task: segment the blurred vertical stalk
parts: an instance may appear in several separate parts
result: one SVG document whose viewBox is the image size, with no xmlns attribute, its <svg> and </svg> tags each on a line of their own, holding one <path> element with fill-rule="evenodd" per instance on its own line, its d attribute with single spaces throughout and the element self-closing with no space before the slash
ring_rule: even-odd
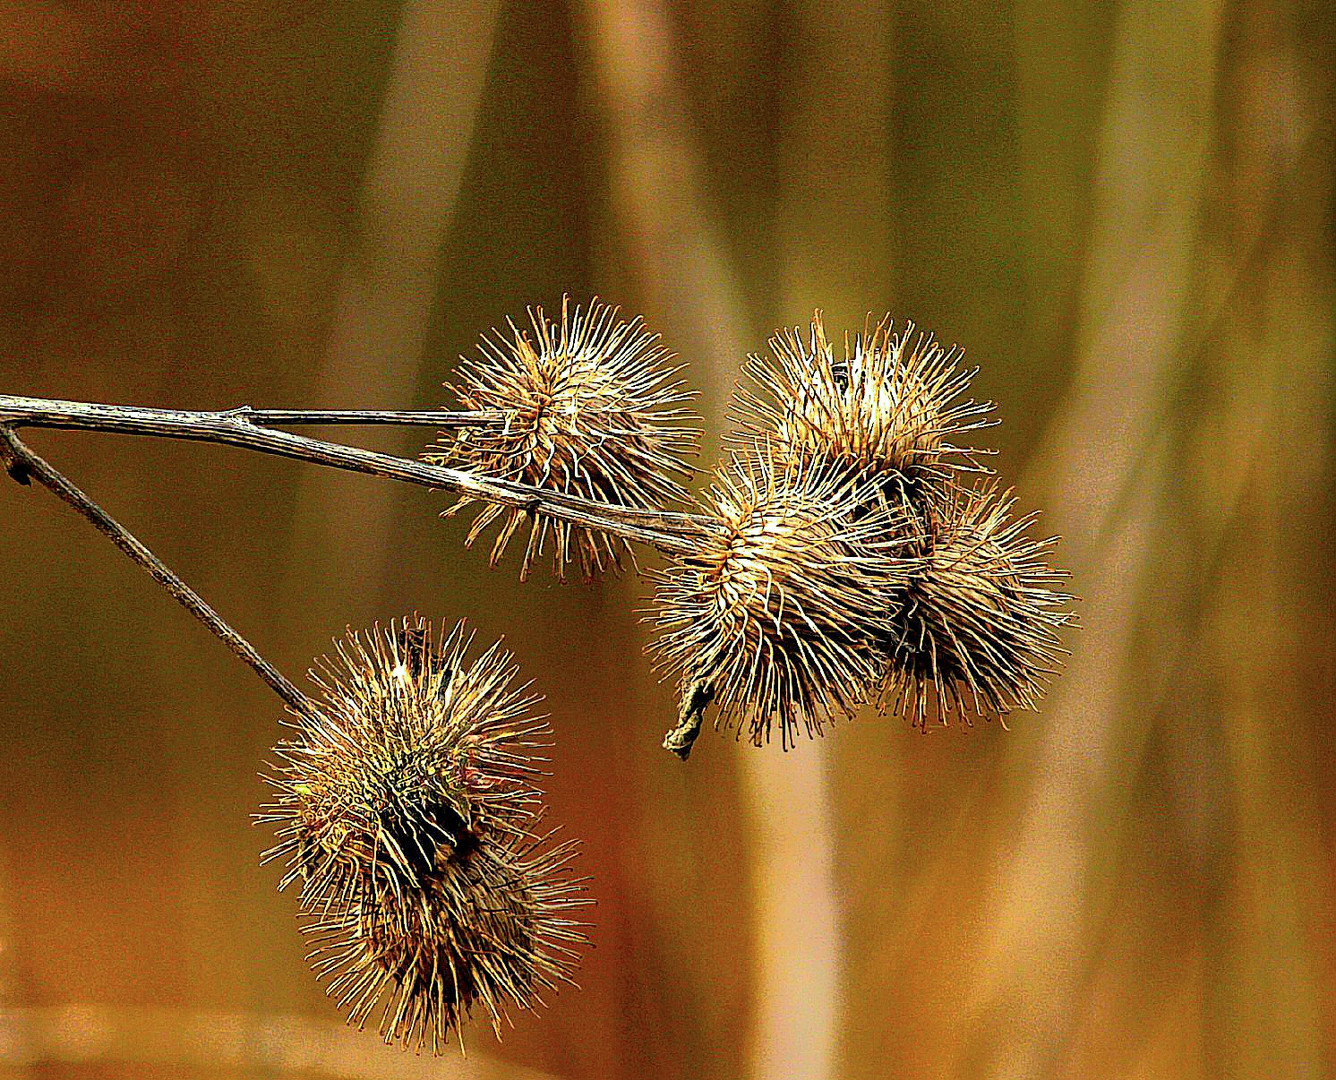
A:
<svg viewBox="0 0 1336 1080">
<path fill-rule="evenodd" d="M 739 297 L 728 267 L 722 238 L 706 205 L 703 155 L 688 118 L 688 105 L 677 73 L 669 12 L 660 0 L 588 0 L 580 6 L 593 66 L 593 88 L 606 131 L 613 222 L 632 278 L 643 290 L 655 324 L 692 365 L 693 384 L 704 392 L 698 406 L 707 420 L 706 446 L 710 445 L 709 429 L 718 430 L 725 396 L 747 336 Z M 722 973 L 709 956 L 716 938 L 745 941 L 746 927 L 700 927 L 697 906 L 677 896 L 678 884 L 659 881 L 657 892 L 666 916 L 678 925 L 664 931 L 669 940 L 693 944 L 696 962 L 686 970 L 691 982 L 677 993 L 690 1005 L 681 1018 L 681 1075 L 691 1076 L 737 1076 L 735 1013 L 723 1006 L 740 996 L 735 975 L 718 988 Z M 687 790 L 657 788 L 656 818 L 684 823 L 698 820 Z M 687 832 L 691 824 L 682 825 L 679 842 L 685 851 L 710 859 L 709 842 Z M 716 767 L 727 783 L 733 780 L 726 764 Z M 690 768 L 707 767 L 699 750 Z"/>
<path fill-rule="evenodd" d="M 1062 393 L 1067 366 L 1075 351 L 1083 264 L 1090 238 L 1091 210 L 1089 197 L 1096 154 L 1107 71 L 1107 47 L 1117 5 L 1073 5 L 1052 0 L 1016 0 L 1013 12 L 1017 95 L 1016 101 L 1018 168 L 1024 243 L 1021 264 L 1026 318 L 1015 355 L 1009 355 L 1007 382 L 1013 401 L 1028 403 L 1028 409 L 1006 408 L 1007 438 L 1029 452 Z"/>
<path fill-rule="evenodd" d="M 440 257 L 473 134 L 500 7 L 499 0 L 460 5 L 440 0 L 410 0 L 403 6 L 388 83 L 362 188 L 352 251 L 343 275 L 327 355 L 312 395 L 322 403 L 352 402 L 365 407 L 403 408 L 414 399 L 432 305 L 441 272 Z M 329 565 L 364 568 L 348 579 L 366 582 L 374 594 L 381 577 L 370 568 L 383 568 L 396 493 L 379 486 L 350 486 L 341 478 L 309 474 L 298 505 L 296 550 L 322 547 Z M 339 596 L 339 611 L 324 619 L 307 611 L 303 620 L 317 626 L 348 617 L 346 591 Z"/>
<path fill-rule="evenodd" d="M 1047 524 L 1066 537 L 1061 556 L 1071 566 L 1086 625 L 1070 663 L 1043 709 L 1045 723 L 1029 725 L 1038 740 L 1016 738 L 1011 750 L 1032 769 L 1030 794 L 1017 808 L 1016 830 L 993 886 L 975 992 L 973 1044 L 962 1051 L 979 1075 L 1031 1078 L 1056 1072 L 1082 1002 L 1083 958 L 1098 951 L 1088 935 L 1092 908 L 1110 902 L 1118 861 L 1103 841 L 1129 811 L 1136 761 L 1154 711 L 1154 685 L 1129 690 L 1126 676 L 1147 614 L 1139 608 L 1146 573 L 1156 560 L 1154 525 L 1164 511 L 1166 480 L 1174 464 L 1165 453 L 1163 426 L 1192 298 L 1193 260 L 1209 146 L 1221 13 L 1220 3 L 1167 7 L 1148 0 L 1127 0 L 1117 14 L 1106 116 L 1095 182 L 1092 232 L 1081 306 L 1074 381 L 1036 459 L 1047 471 Z"/>
<path fill-rule="evenodd" d="M 586 9 L 610 141 L 613 204 L 634 271 L 666 325 L 665 338 L 676 343 L 685 357 L 704 361 L 692 370 L 705 397 L 701 407 L 718 415 L 749 336 L 721 234 L 705 189 L 702 155 L 688 115 L 688 102 L 679 79 L 669 6 L 657 0 L 588 0 Z"/>
<path fill-rule="evenodd" d="M 21 974 L 17 965 L 18 950 L 17 931 L 10 896 L 10 873 L 11 859 L 4 857 L 0 862 L 0 1015 L 13 1012 L 16 1008 L 26 1003 L 32 996 L 20 987 Z M 34 1074 L 35 1056 L 33 1052 L 31 1033 L 24 1024 L 16 1024 L 8 1031 L 4 1031 L 4 1043 L 0 1051 L 0 1080 L 26 1080 Z"/>
<path fill-rule="evenodd" d="M 1211 1066 L 1223 1076 L 1327 1077 L 1333 1067 L 1331 972 L 1315 943 L 1330 939 L 1336 888 L 1321 831 L 1333 808 L 1321 805 L 1333 710 L 1328 687 L 1311 683 L 1313 667 L 1331 663 L 1331 566 L 1316 556 L 1331 514 L 1333 395 L 1332 357 L 1336 342 L 1336 283 L 1333 279 L 1331 92 L 1321 92 L 1336 53 L 1336 19 L 1299 29 L 1282 7 L 1246 0 L 1232 9 L 1221 92 L 1214 196 L 1205 227 L 1206 267 L 1229 266 L 1233 252 L 1248 256 L 1233 275 L 1207 274 L 1207 291 L 1219 295 L 1195 385 L 1199 392 L 1175 422 L 1182 454 L 1198 481 L 1184 507 L 1212 561 L 1199 621 L 1203 671 L 1213 673 L 1230 787 L 1229 867 L 1220 884 L 1220 902 L 1206 909 L 1206 1026 Z"/>
<path fill-rule="evenodd" d="M 742 311 L 738 283 L 731 277 L 719 227 L 704 189 L 702 152 L 690 124 L 687 98 L 677 72 L 672 27 L 666 5 L 649 0 L 591 0 L 589 16 L 613 147 L 614 198 L 620 222 L 649 293 L 683 328 L 673 333 L 714 377 L 708 389 L 716 415 L 752 336 Z M 752 932 L 756 947 L 749 1074 L 756 1078 L 831 1077 L 836 1027 L 839 941 L 833 885 L 833 841 L 825 755 L 821 746 L 804 746 L 791 755 L 745 749 L 740 754 L 748 834 L 752 839 Z M 787 300 L 810 304 L 809 288 L 829 285 L 827 278 L 812 283 L 807 276 L 822 254 L 843 272 L 850 258 L 838 245 L 858 229 L 852 221 L 824 223 L 808 202 L 817 197 L 829 209 L 841 197 L 875 188 L 878 181 L 875 114 L 854 124 L 861 137 L 842 192 L 821 183 L 824 159 L 805 145 L 798 154 L 783 212 L 787 254 L 796 257 L 784 270 Z M 814 78 L 822 60 L 833 61 L 846 76 L 854 64 L 843 52 L 842 28 L 824 24 L 814 5 L 804 16 L 824 47 L 821 58 L 810 56 Z M 795 137 L 830 144 L 834 121 L 812 102 Z M 878 65 L 875 55 L 856 58 L 859 74 Z M 843 111 L 868 105 L 863 88 Z M 841 274 L 846 289 L 855 276 Z"/>
<path fill-rule="evenodd" d="M 891 276 L 890 56 L 892 4 L 879 2 L 800 0 L 786 10 L 793 47 L 785 68 L 784 98 L 792 104 L 777 149 L 778 207 L 776 237 L 779 260 L 776 323 L 806 322 L 820 306 L 830 327 L 857 330 L 870 310 L 880 315 L 888 306 Z M 839 1047 L 862 1022 L 844 1008 L 845 932 L 840 913 L 831 745 L 820 740 L 783 756 L 767 752 L 744 755 L 744 774 L 754 811 L 759 860 L 755 871 L 758 911 L 758 1013 L 751 1051 L 754 1077 L 834 1077 Z M 865 783 L 883 791 L 888 758 L 870 762 L 840 757 L 840 784 L 859 791 Z M 856 823 L 851 826 L 854 844 L 866 841 Z"/>
</svg>

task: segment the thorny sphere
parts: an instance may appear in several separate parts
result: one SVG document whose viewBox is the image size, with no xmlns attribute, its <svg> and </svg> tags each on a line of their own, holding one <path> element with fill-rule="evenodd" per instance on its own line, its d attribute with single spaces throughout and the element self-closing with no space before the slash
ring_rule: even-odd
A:
<svg viewBox="0 0 1336 1080">
<path fill-rule="evenodd" d="M 650 647 L 659 669 L 678 676 L 682 699 L 717 703 L 717 723 L 746 725 L 752 743 L 766 743 L 776 722 L 785 748 L 792 745 L 800 728 L 810 736 L 821 735 L 825 722 L 865 701 L 879 669 L 878 635 L 886 635 L 887 599 L 904 586 L 909 564 L 902 556 L 906 532 L 892 511 L 835 467 L 811 465 L 782 469 L 762 447 L 756 456 L 735 458 L 717 472 L 706 501 L 715 526 L 702 532 L 697 552 L 676 558 L 661 574 L 651 618 L 659 634 Z"/>
<path fill-rule="evenodd" d="M 695 396 L 676 376 L 681 368 L 670 364 L 672 356 L 637 318 L 624 322 L 616 309 L 595 300 L 586 312 L 563 301 L 560 323 L 549 321 L 541 309 L 529 309 L 533 338 L 510 322 L 511 339 L 483 336 L 479 357 L 465 360 L 453 388 L 461 409 L 489 414 L 491 419 L 446 435 L 423 455 L 430 462 L 466 469 L 481 477 L 509 480 L 623 507 L 656 511 L 688 498 L 682 484 L 694 474 L 686 459 L 697 452 L 698 431 L 687 425 L 696 418 L 683 406 Z M 567 564 L 577 557 L 586 576 L 617 565 L 627 544 L 597 531 L 540 516 L 532 518 L 520 576 L 526 579 L 534 561 L 551 542 L 555 572 L 563 578 Z M 491 523 L 503 520 L 490 557 L 494 566 L 528 515 L 524 510 L 493 505 L 485 507 L 473 522 L 466 542 L 471 545 Z M 473 501 L 465 496 L 446 512 L 452 514 Z"/>
<path fill-rule="evenodd" d="M 586 938 L 582 924 L 568 917 L 572 910 L 589 902 L 582 897 L 583 882 L 568 877 L 567 868 L 576 851 L 573 842 L 543 849 L 544 840 L 496 836 L 441 857 L 418 889 L 398 894 L 383 880 L 364 879 L 349 903 L 331 908 L 315 898 L 303 898 L 303 930 L 310 944 L 313 969 L 353 1024 L 375 1023 L 387 1044 L 398 1038 L 405 1049 L 442 1051 L 452 1030 L 457 1033 L 476 1005 L 486 1011 L 498 1038 L 510 1004 L 527 1009 L 543 1004 L 542 994 L 570 981 Z"/>
<path fill-rule="evenodd" d="M 415 619 L 382 630 L 347 636 L 312 676 L 322 693 L 295 722 L 296 737 L 277 748 L 281 763 L 271 781 L 279 793 L 261 819 L 276 823 L 278 842 L 264 857 L 287 861 L 280 888 L 301 881 L 301 908 L 318 943 L 312 957 L 320 974 L 341 973 L 329 988 L 359 1023 L 379 1001 L 391 1002 L 381 1025 L 386 1038 L 439 1048 L 446 1033 L 479 1000 L 495 1018 L 503 1012 L 505 995 L 523 1008 L 570 965 L 558 910 L 574 902 L 562 869 L 573 852 L 568 844 L 554 854 L 535 854 L 540 793 L 534 785 L 547 726 L 531 711 L 540 699 L 513 684 L 517 669 L 497 643 L 468 663 L 472 638 L 462 622 L 447 634 Z M 419 952 L 434 960 L 419 970 L 404 959 Z"/>
<path fill-rule="evenodd" d="M 818 310 L 805 341 L 797 328 L 777 333 L 771 340 L 772 357 L 750 356 L 745 370 L 753 386 L 738 388 L 733 410 L 746 431 L 771 440 L 781 461 L 826 460 L 839 462 L 858 473 L 899 482 L 899 497 L 917 500 L 948 486 L 959 471 L 979 471 L 973 448 L 955 446 L 950 439 L 987 425 L 992 404 L 960 399 L 975 372 L 957 369 L 960 352 L 956 345 L 946 350 L 929 334 L 917 334 L 910 322 L 896 335 L 889 316 L 851 341 L 846 334 L 843 359 L 836 359 Z"/>
<path fill-rule="evenodd" d="M 911 571 L 903 588 L 888 596 L 881 663 L 881 703 L 904 711 L 923 729 L 931 714 L 945 722 L 952 713 L 966 720 L 1034 706 L 1062 651 L 1055 630 L 1072 619 L 1064 609 L 1070 598 L 1052 587 L 1066 576 L 1049 568 L 1045 559 L 1053 541 L 1031 541 L 1023 534 L 1034 516 L 1008 523 L 1012 501 L 988 488 L 976 491 L 961 480 L 964 474 L 986 472 L 975 456 L 985 451 L 955 443 L 963 433 L 989 425 L 992 405 L 962 398 L 975 372 L 958 368 L 958 347 L 944 348 L 907 322 L 897 335 L 889 316 L 844 344 L 843 357 L 837 360 L 818 311 L 805 340 L 796 328 L 771 338 L 772 357 L 751 356 L 746 370 L 753 386 L 739 388 L 732 411 L 744 426 L 743 440 L 771 442 L 777 462 L 793 469 L 807 462 L 837 465 L 871 483 L 876 500 L 903 510 Z"/>
<path fill-rule="evenodd" d="M 961 717 L 1001 715 L 1015 708 L 1033 709 L 1063 650 L 1055 631 L 1073 619 L 1066 607 L 1072 597 L 1054 588 L 1067 574 L 1050 568 L 1044 559 L 1055 538 L 1032 540 L 1024 534 L 1036 515 L 1009 521 L 1014 499 L 990 488 L 955 492 L 947 501 L 929 508 L 921 554 L 894 623 L 898 631 L 886 644 L 891 667 L 882 695 L 911 716 L 917 726 L 924 729 L 933 714 L 944 723 L 952 712 Z"/>
<path fill-rule="evenodd" d="M 272 781 L 279 794 L 263 820 L 276 822 L 278 843 L 265 857 L 287 859 L 283 888 L 299 877 L 312 886 L 334 888 L 349 880 L 347 874 L 390 874 L 407 889 L 433 864 L 438 850 L 453 848 L 484 831 L 523 832 L 538 806 L 536 755 L 546 746 L 547 725 L 531 711 L 541 698 L 511 686 L 517 672 L 508 653 L 495 644 L 470 664 L 464 660 L 473 638 L 459 622 L 437 645 L 430 624 L 409 620 L 361 635 L 353 633 L 337 644 L 334 656 L 320 660 L 312 677 L 321 692 L 313 712 L 296 718 L 297 737 L 277 748 L 282 764 Z"/>
</svg>

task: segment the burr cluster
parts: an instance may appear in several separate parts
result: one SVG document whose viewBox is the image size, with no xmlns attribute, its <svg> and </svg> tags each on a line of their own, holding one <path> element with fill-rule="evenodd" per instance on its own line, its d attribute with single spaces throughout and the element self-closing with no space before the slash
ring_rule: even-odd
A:
<svg viewBox="0 0 1336 1080">
<path fill-rule="evenodd" d="M 584 903 L 581 883 L 568 874 L 576 846 L 552 843 L 540 832 L 541 804 L 536 756 L 546 744 L 547 725 L 532 712 L 540 699 L 513 684 L 517 670 L 497 644 L 469 662 L 470 637 L 461 622 L 448 633 L 411 619 L 343 640 L 313 676 L 321 694 L 295 721 L 295 737 L 281 745 L 271 782 L 278 793 L 263 819 L 275 823 L 278 842 L 265 856 L 287 863 L 281 887 L 299 883 L 301 919 L 314 969 L 354 1024 L 376 1023 L 385 1041 L 438 1051 L 476 1006 L 499 1028 L 510 1006 L 530 1008 L 569 977 L 585 937 L 571 910 Z"/>
<path fill-rule="evenodd" d="M 846 340 L 838 356 L 817 313 L 805 334 L 795 329 L 773 337 L 770 356 L 751 356 L 733 402 L 732 458 L 718 471 L 705 507 L 719 530 L 697 555 L 676 558 L 661 575 L 653 620 L 660 634 L 651 647 L 663 668 L 677 676 L 684 704 L 681 727 L 694 728 L 702 702 L 718 701 L 718 719 L 762 745 L 777 727 L 786 748 L 799 731 L 819 735 L 827 723 L 869 701 L 908 715 L 919 728 L 957 716 L 966 722 L 1034 706 L 1062 651 L 1056 630 L 1069 621 L 1068 596 L 1057 589 L 1064 576 L 1045 561 L 1053 540 L 1028 537 L 1033 515 L 1013 519 L 1010 493 L 999 493 L 964 436 L 990 424 L 991 405 L 964 397 L 974 372 L 959 367 L 960 352 L 907 325 L 897 334 L 889 317 Z M 679 730 L 668 737 L 680 754 L 691 749 Z"/>
<path fill-rule="evenodd" d="M 648 619 L 657 633 L 647 648 L 660 671 L 678 683 L 680 720 L 664 744 L 685 758 L 711 704 L 718 724 L 734 728 L 759 746 L 777 734 L 784 747 L 869 703 L 907 715 L 918 728 L 1034 707 L 1063 650 L 1056 632 L 1071 619 L 1060 573 L 1046 562 L 1054 540 L 1029 537 L 1034 515 L 1013 516 L 1014 498 L 993 483 L 968 437 L 991 424 L 992 405 L 966 396 L 974 371 L 961 367 L 961 352 L 906 324 L 898 333 L 889 317 L 849 337 L 837 355 L 818 312 L 807 329 L 778 332 L 768 356 L 751 355 L 733 401 L 726 457 L 698 498 L 684 490 L 697 437 L 682 406 L 690 399 L 658 338 L 596 301 L 585 313 L 564 303 L 560 324 L 531 311 L 534 340 L 512 326 L 513 339 L 484 339 L 481 358 L 467 361 L 455 388 L 459 404 L 490 418 L 431 447 L 427 457 L 496 480 L 515 480 L 638 515 L 669 541 Z M 587 575 L 617 563 L 626 543 L 603 529 L 532 513 L 521 578 L 551 538 L 557 573 L 577 557 Z M 492 521 L 503 520 L 492 554 L 497 560 L 526 513 L 492 504 L 474 522 L 470 542 Z"/>
</svg>

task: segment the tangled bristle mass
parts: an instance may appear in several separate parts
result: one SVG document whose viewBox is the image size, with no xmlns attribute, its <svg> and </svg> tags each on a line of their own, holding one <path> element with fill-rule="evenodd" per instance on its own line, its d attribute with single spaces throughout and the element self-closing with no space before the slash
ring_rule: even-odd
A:
<svg viewBox="0 0 1336 1080">
<path fill-rule="evenodd" d="M 1009 520 L 1014 499 L 991 489 L 958 491 L 950 500 L 930 510 L 921 552 L 895 621 L 896 635 L 886 643 L 891 668 L 882 694 L 924 730 L 933 716 L 944 723 L 951 714 L 963 718 L 1000 716 L 1014 709 L 1033 709 L 1063 651 L 1056 631 L 1074 619 L 1067 607 L 1072 598 L 1056 588 L 1067 575 L 1049 567 L 1045 557 L 1056 539 L 1032 540 L 1025 533 L 1037 515 Z"/>
<path fill-rule="evenodd" d="M 897 334 L 889 315 L 850 340 L 846 334 L 843 359 L 836 359 L 818 310 L 805 339 L 799 328 L 781 331 L 770 340 L 772 356 L 751 355 L 744 370 L 753 386 L 739 387 L 733 408 L 737 418 L 749 433 L 771 439 L 779 457 L 785 461 L 820 460 L 839 462 L 854 471 L 897 485 L 899 496 L 915 502 L 950 485 L 958 473 L 983 471 L 976 459 L 979 449 L 954 445 L 950 439 L 990 424 L 991 403 L 960 400 L 975 372 L 958 368 L 959 347 L 943 348 L 930 333 L 917 332 L 910 322 Z"/>
<path fill-rule="evenodd" d="M 738 456 L 717 472 L 705 502 L 715 527 L 702 532 L 696 553 L 676 558 L 659 576 L 654 610 L 648 615 L 659 635 L 650 647 L 662 672 L 676 675 L 686 711 L 717 703 L 717 723 L 745 725 L 754 744 L 767 742 L 776 723 L 785 749 L 792 746 L 800 729 L 810 737 L 821 734 L 825 723 L 865 701 L 878 667 L 876 628 L 884 624 L 886 598 L 904 587 L 909 563 L 902 555 L 906 532 L 893 521 L 893 511 L 838 469 L 814 464 L 782 469 L 765 450 L 754 456 Z"/>
<path fill-rule="evenodd" d="M 296 736 L 278 746 L 279 764 L 269 779 L 278 795 L 260 819 L 276 824 L 277 843 L 264 856 L 287 864 L 280 888 L 300 881 L 300 906 L 318 974 L 331 976 L 329 991 L 360 1025 L 382 1005 L 380 1028 L 386 1040 L 437 1050 L 475 1003 L 481 1003 L 498 1025 L 508 1001 L 530 1008 L 541 989 L 566 979 L 581 934 L 561 913 L 579 902 L 580 885 L 565 874 L 574 845 L 544 851 L 534 831 L 541 813 L 541 794 L 536 785 L 550 730 L 533 709 L 542 699 L 514 683 L 518 671 L 498 642 L 469 662 L 473 637 L 460 622 L 450 631 L 410 618 L 364 634 L 350 633 L 311 675 L 320 693 L 294 723 Z"/>
<path fill-rule="evenodd" d="M 533 338 L 510 322 L 511 337 L 482 337 L 477 358 L 465 359 L 453 388 L 460 408 L 490 414 L 495 418 L 444 436 L 424 453 L 426 460 L 494 479 L 504 479 L 632 509 L 659 510 L 688 498 L 683 484 L 695 474 L 687 459 L 696 454 L 699 432 L 689 424 L 697 418 L 684 406 L 696 395 L 676 377 L 681 368 L 638 317 L 625 322 L 616 308 L 593 300 L 587 311 L 563 301 L 560 323 L 550 321 L 540 308 L 529 310 Z M 533 517 L 520 571 L 523 580 L 551 542 L 555 573 L 563 578 L 566 566 L 577 558 L 585 575 L 620 566 L 626 543 L 592 529 L 540 516 Z M 521 509 L 489 505 L 473 521 L 466 542 L 471 545 L 494 521 L 503 520 L 490 557 L 494 566 L 529 513 Z M 446 512 L 452 514 L 473 501 L 465 496 Z"/>
<path fill-rule="evenodd" d="M 583 881 L 567 875 L 577 848 L 573 843 L 544 847 L 544 839 L 501 838 L 446 857 L 409 893 L 396 892 L 385 880 L 363 879 L 352 902 L 333 907 L 303 901 L 303 930 L 312 947 L 309 956 L 318 978 L 327 981 L 327 992 L 359 1027 L 374 1023 L 387 1043 L 398 1039 L 405 1048 L 440 1051 L 477 1006 L 483 1008 L 499 1037 L 510 1005 L 529 1010 L 544 1004 L 543 994 L 569 983 L 586 939 L 584 924 L 570 918 L 573 910 L 586 904 Z"/>
<path fill-rule="evenodd" d="M 768 461 L 767 469 L 781 486 L 795 476 L 844 477 L 845 489 L 831 502 L 831 490 L 810 493 L 809 514 L 856 524 L 863 530 L 860 546 L 895 550 L 895 572 L 877 583 L 882 606 L 844 605 L 843 641 L 878 641 L 870 685 L 858 687 L 852 663 L 811 663 L 750 628 L 747 648 L 722 645 L 724 620 L 705 604 L 692 627 L 686 614 L 696 594 L 719 588 L 705 566 L 686 576 L 694 560 L 681 560 L 672 592 L 662 593 L 666 610 L 682 609 L 657 649 L 689 675 L 698 667 L 714 669 L 704 682 L 685 682 L 697 712 L 714 699 L 738 712 L 745 701 L 758 713 L 789 710 L 802 718 L 829 715 L 819 679 L 825 678 L 830 700 L 848 705 L 874 696 L 884 709 L 890 702 L 926 731 L 929 719 L 997 717 L 1013 709 L 1033 709 L 1062 652 L 1056 631 L 1074 619 L 1067 609 L 1072 598 L 1054 587 L 1066 577 L 1046 562 L 1053 540 L 1032 541 L 1024 534 L 1034 515 L 1010 522 L 1011 499 L 969 477 L 988 472 L 978 458 L 989 451 L 964 444 L 961 435 L 993 424 L 991 403 L 964 397 L 976 371 L 960 368 L 960 349 L 944 347 L 908 322 L 896 333 L 889 315 L 846 340 L 838 359 L 817 311 L 808 330 L 784 330 L 772 337 L 770 356 L 751 355 L 730 412 L 741 428 L 730 440 L 736 454 Z M 665 742 L 671 749 L 686 730 L 687 708 Z M 799 674 L 763 658 L 773 655 L 794 658 Z M 716 501 L 717 516 L 727 519 L 728 509 Z M 811 640 L 831 640 L 826 627 Z M 743 655 L 756 657 L 749 667 L 736 659 Z M 739 610 L 723 602 L 719 611 Z"/>
</svg>

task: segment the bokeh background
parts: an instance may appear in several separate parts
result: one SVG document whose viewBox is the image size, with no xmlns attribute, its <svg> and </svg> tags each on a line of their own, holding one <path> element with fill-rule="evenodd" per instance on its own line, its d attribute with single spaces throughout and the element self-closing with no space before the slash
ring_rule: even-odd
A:
<svg viewBox="0 0 1336 1080">
<path fill-rule="evenodd" d="M 480 332 L 532 304 L 603 295 L 661 330 L 703 393 L 707 464 L 718 450 L 725 400 L 744 354 L 821 306 L 832 329 L 889 310 L 964 345 L 1004 423 L 989 433 L 999 474 L 1055 533 L 1082 603 L 1069 666 L 1036 716 L 927 734 L 870 714 L 784 756 L 707 734 L 686 766 L 658 748 L 674 702 L 646 671 L 635 578 L 561 586 L 462 550 L 463 523 L 437 520 L 444 496 L 230 450 L 103 435 L 32 432 L 30 442 L 123 519 L 294 678 L 342 631 L 416 611 L 502 635 L 548 700 L 558 739 L 550 785 L 553 820 L 581 839 L 599 907 L 581 984 L 496 1042 L 484 1023 L 468 1030 L 469 1057 L 414 1058 L 344 1028 L 305 966 L 291 898 L 256 860 L 268 837 L 250 824 L 281 712 L 264 686 L 94 532 L 44 492 L 0 487 L 0 1068 L 10 1077 L 1319 1077 L 1336 1075 L 1336 483 L 1333 471 L 1333 117 L 1336 17 L 1328 0 L 763 2 L 339 0 L 5 0 L 0 3 L 0 392 L 167 406 L 427 407 Z M 422 431 L 339 432 L 376 448 L 414 454 Z"/>
</svg>

